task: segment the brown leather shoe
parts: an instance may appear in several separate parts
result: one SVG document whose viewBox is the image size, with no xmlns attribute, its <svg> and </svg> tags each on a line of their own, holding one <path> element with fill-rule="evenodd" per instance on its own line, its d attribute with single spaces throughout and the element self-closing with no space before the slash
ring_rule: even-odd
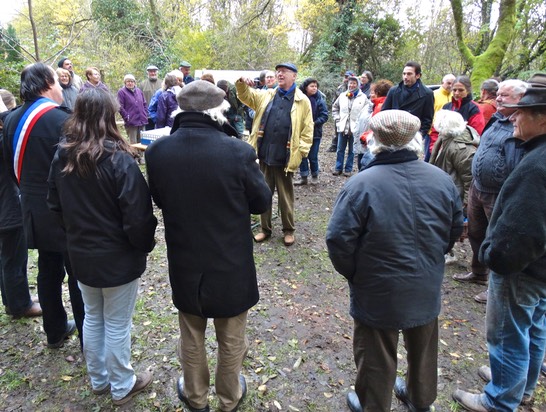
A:
<svg viewBox="0 0 546 412">
<path fill-rule="evenodd" d="M 260 232 L 254 236 L 254 240 L 256 243 L 260 243 L 266 240 L 271 237 L 271 234 L 266 233 L 264 232 Z"/>
<path fill-rule="evenodd" d="M 295 237 L 294 237 L 293 233 L 286 233 L 284 236 L 284 244 L 285 246 L 289 246 L 293 245 L 295 241 Z"/>
<path fill-rule="evenodd" d="M 457 274 L 453 275 L 453 279 L 460 282 L 471 282 L 484 285 L 487 285 L 488 277 L 488 275 L 474 274 L 476 273 L 470 272 L 469 273 L 463 274 Z"/>
<path fill-rule="evenodd" d="M 146 371 L 141 374 L 136 376 L 136 381 L 133 387 L 129 393 L 124 397 L 120 399 L 116 400 L 112 400 L 112 403 L 117 406 L 122 405 L 128 402 L 136 395 L 141 392 L 152 382 L 153 376 L 151 372 Z"/>
<path fill-rule="evenodd" d="M 18 315 L 14 315 L 13 318 L 14 319 L 26 318 L 42 316 L 42 310 L 41 305 L 37 302 L 33 302 L 31 306 L 25 311 L 22 313 Z M 8 312 L 7 309 L 6 312 Z"/>
<path fill-rule="evenodd" d="M 474 300 L 479 303 L 483 304 L 487 304 L 488 294 L 488 290 L 486 290 L 474 296 Z"/>
</svg>

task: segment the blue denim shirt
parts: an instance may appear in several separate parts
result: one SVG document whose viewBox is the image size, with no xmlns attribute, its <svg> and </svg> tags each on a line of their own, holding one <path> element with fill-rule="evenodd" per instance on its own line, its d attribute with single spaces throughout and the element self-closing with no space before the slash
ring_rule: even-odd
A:
<svg viewBox="0 0 546 412">
<path fill-rule="evenodd" d="M 515 167 L 523 157 L 524 151 L 520 146 L 521 141 L 513 137 L 513 126 L 508 119 L 497 113 L 494 116 L 497 120 L 484 132 L 481 138 L 479 146 L 474 156 L 472 164 L 472 173 L 474 184 L 478 190 L 488 193 L 499 193 L 504 182 Z"/>
</svg>

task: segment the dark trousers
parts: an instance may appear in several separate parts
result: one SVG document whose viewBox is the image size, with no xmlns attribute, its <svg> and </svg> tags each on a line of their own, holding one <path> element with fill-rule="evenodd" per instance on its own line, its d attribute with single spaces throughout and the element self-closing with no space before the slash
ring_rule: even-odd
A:
<svg viewBox="0 0 546 412">
<path fill-rule="evenodd" d="M 23 227 L 20 227 L 0 232 L 0 284 L 2 301 L 4 305 L 13 316 L 18 316 L 23 314 L 32 304 L 31 298 L 29 293 L 27 273 L 27 264 L 28 254 Z"/>
<path fill-rule="evenodd" d="M 148 123 L 145 127 L 145 130 L 154 130 L 155 128 L 155 122 L 150 118 L 148 118 Z"/>
<path fill-rule="evenodd" d="M 376 329 L 368 327 L 354 319 L 354 338 L 353 349 L 357 372 L 355 390 L 364 411 L 387 412 L 391 410 L 392 391 L 395 383 L 397 368 L 397 350 L 399 338 L 399 330 Z M 416 408 L 426 408 L 433 404 L 437 395 L 438 324 L 437 319 L 428 324 L 410 329 L 402 330 L 407 356 L 408 369 L 406 379 L 409 399 Z"/>
<path fill-rule="evenodd" d="M 482 192 L 476 188 L 473 181 L 469 189 L 467 211 L 468 223 L 468 237 L 473 253 L 471 267 L 473 273 L 486 276 L 489 272 L 489 268 L 478 260 L 479 252 L 481 246 L 485 238 L 488 225 L 490 220 L 497 196 L 497 194 Z"/>
<path fill-rule="evenodd" d="M 39 255 L 38 260 L 38 275 L 37 279 L 38 287 L 38 293 L 43 313 L 43 324 L 44 330 L 47 336 L 48 343 L 53 343 L 58 342 L 66 331 L 67 327 L 67 315 L 63 305 L 62 294 L 62 286 L 65 275 L 65 268 L 68 275 L 68 285 L 70 298 L 75 322 L 79 333 L 80 343 L 83 343 L 83 330 L 84 306 L 81 294 L 77 284 L 77 281 L 73 275 L 67 253 L 63 253 L 40 250 L 38 250 Z"/>
</svg>

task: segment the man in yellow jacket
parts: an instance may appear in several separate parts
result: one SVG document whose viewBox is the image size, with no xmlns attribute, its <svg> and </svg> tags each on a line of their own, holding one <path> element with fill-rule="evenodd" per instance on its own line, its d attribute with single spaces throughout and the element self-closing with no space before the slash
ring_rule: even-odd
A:
<svg viewBox="0 0 546 412">
<path fill-rule="evenodd" d="M 297 170 L 303 158 L 307 157 L 313 138 L 313 122 L 311 105 L 309 99 L 296 87 L 297 67 L 291 63 L 280 63 L 275 68 L 278 87 L 274 89 L 262 90 L 253 89 L 254 81 L 243 76 L 236 82 L 237 96 L 242 102 L 255 111 L 255 115 L 249 141 L 257 152 L 261 170 L 272 192 L 277 188 L 279 206 L 283 228 L 284 243 L 287 247 L 295 242 L 294 233 L 295 229 L 294 218 L 294 196 L 292 178 L 293 172 Z M 272 235 L 271 210 L 261 215 L 261 232 L 254 237 L 256 242 L 262 242 Z"/>
</svg>

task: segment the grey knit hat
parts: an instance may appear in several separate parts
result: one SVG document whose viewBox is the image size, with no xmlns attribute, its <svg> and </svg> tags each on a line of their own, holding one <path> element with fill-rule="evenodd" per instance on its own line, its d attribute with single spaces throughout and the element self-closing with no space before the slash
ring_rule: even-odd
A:
<svg viewBox="0 0 546 412">
<path fill-rule="evenodd" d="M 184 86 L 182 90 L 179 93 L 179 106 L 182 110 L 187 111 L 200 112 L 220 106 L 224 100 L 225 92 L 221 89 L 208 81 L 200 80 L 196 80 Z"/>
<path fill-rule="evenodd" d="M 385 146 L 401 147 L 409 143 L 415 136 L 421 125 L 419 118 L 405 111 L 399 110 L 386 110 L 378 113 L 370 119 L 370 127 L 379 143 Z"/>
</svg>

